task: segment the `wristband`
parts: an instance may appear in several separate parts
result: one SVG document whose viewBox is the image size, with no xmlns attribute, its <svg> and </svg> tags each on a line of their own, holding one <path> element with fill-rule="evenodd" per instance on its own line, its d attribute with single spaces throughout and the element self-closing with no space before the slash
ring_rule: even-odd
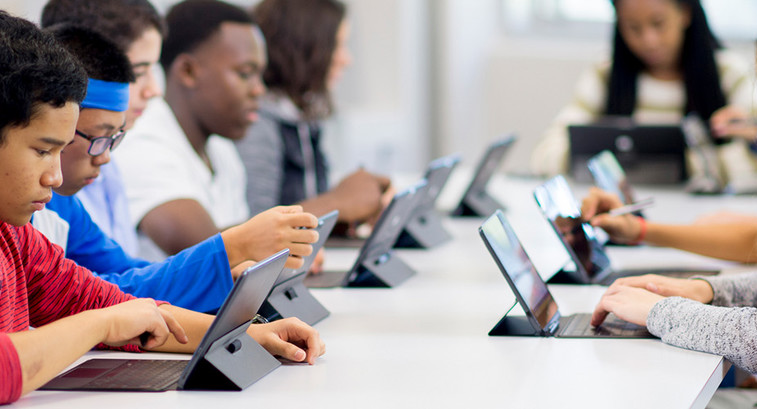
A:
<svg viewBox="0 0 757 409">
<path fill-rule="evenodd" d="M 639 220 L 640 226 L 641 224 L 640 232 L 633 244 L 637 245 L 642 243 L 645 238 L 647 231 L 647 224 L 644 218 L 642 217 L 638 217 L 637 215 L 637 220 Z"/>
</svg>

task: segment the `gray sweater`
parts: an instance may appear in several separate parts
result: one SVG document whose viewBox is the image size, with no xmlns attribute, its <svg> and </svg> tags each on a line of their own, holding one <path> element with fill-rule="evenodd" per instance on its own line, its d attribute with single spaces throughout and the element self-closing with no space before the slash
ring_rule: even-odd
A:
<svg viewBox="0 0 757 409">
<path fill-rule="evenodd" d="M 651 310 L 647 319 L 647 326 L 650 332 L 659 337 L 666 343 L 684 348 L 722 355 L 739 367 L 753 373 L 757 372 L 757 307 L 757 272 L 751 273 L 704 278 L 712 287 L 715 294 L 711 306 L 680 297 L 670 297 L 656 303 Z"/>
</svg>

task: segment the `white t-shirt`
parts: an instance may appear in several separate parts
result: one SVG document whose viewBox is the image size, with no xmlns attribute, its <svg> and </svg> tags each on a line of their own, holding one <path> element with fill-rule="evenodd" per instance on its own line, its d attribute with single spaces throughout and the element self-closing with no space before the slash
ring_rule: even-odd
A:
<svg viewBox="0 0 757 409">
<path fill-rule="evenodd" d="M 151 101 L 144 113 L 118 148 L 117 163 L 121 171 L 127 195 L 132 222 L 136 227 L 148 212 L 164 203 L 180 199 L 193 199 L 200 203 L 207 211 L 217 227 L 224 228 L 244 222 L 249 216 L 249 209 L 246 200 L 246 175 L 244 166 L 232 141 L 217 135 L 209 136 L 205 150 L 213 168 L 212 172 L 191 146 L 168 104 L 160 97 Z M 166 256 L 147 236 L 140 232 L 140 257 L 152 260 L 160 260 Z"/>
</svg>

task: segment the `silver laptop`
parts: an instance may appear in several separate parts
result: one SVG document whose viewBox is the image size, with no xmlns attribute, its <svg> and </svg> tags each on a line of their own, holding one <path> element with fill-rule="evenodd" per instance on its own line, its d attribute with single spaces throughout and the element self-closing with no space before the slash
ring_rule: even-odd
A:
<svg viewBox="0 0 757 409">
<path fill-rule="evenodd" d="M 392 287 L 400 284 L 416 273 L 393 252 L 393 246 L 416 206 L 419 195 L 427 187 L 425 179 L 417 184 L 396 194 L 388 206 L 382 213 L 371 234 L 362 246 L 355 262 L 349 271 L 326 271 L 320 274 L 305 276 L 305 285 L 312 288 L 354 287 Z"/>
<path fill-rule="evenodd" d="M 279 366 L 280 362 L 253 340 L 246 332 L 253 318 L 280 274 L 290 251 L 286 249 L 249 268 L 240 275 L 190 360 L 94 359 L 90 359 L 54 378 L 40 389 L 45 390 L 149 391 L 182 390 L 242 390 Z"/>
<path fill-rule="evenodd" d="M 550 282 L 565 282 L 563 278 L 572 282 L 586 284 L 610 284 L 619 277 L 638 275 L 649 273 L 662 274 L 673 277 L 691 277 L 697 275 L 714 275 L 720 272 L 709 269 L 650 269 L 617 271 L 612 268 L 610 260 L 605 251 L 604 244 L 599 238 L 593 226 L 582 219 L 582 215 L 575 198 L 567 182 L 563 176 L 556 176 L 536 188 L 533 194 L 541 210 L 571 257 L 572 262 L 570 267 L 566 267 L 560 272 L 561 278 Z"/>
<path fill-rule="evenodd" d="M 488 335 L 533 336 L 549 336 L 573 338 L 649 338 L 653 337 L 645 328 L 619 319 L 611 314 L 598 328 L 590 325 L 591 314 L 576 314 L 569 316 L 562 316 L 557 305 L 546 284 L 539 275 L 512 228 L 501 211 L 499 209 L 480 226 L 479 232 L 488 250 L 495 261 L 525 313 L 525 317 L 505 315 Z"/>
<path fill-rule="evenodd" d="M 473 177 L 458 205 L 451 213 L 452 216 L 468 216 L 485 217 L 496 210 L 505 208 L 487 193 L 487 186 L 495 172 L 500 166 L 506 154 L 514 143 L 516 139 L 514 135 L 507 135 L 507 136 L 491 144 L 478 164 Z"/>
</svg>

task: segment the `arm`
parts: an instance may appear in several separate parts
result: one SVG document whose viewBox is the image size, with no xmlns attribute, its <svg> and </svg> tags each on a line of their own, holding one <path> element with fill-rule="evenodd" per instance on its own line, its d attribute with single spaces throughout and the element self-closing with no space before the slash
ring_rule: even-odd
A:
<svg viewBox="0 0 757 409">
<path fill-rule="evenodd" d="M 186 342 L 186 336 L 177 321 L 163 310 L 159 309 L 154 301 L 147 299 L 139 299 L 98 310 L 86 311 L 31 330 L 14 333 L 7 335 L 14 347 L 21 370 L 22 386 L 22 395 L 35 390 L 58 374 L 62 370 L 99 343 L 105 343 L 112 346 L 140 345 L 139 336 L 146 331 L 152 334 L 146 345 L 147 348 L 164 343 L 168 339 L 169 333 L 173 333 L 175 338 Z"/>
<path fill-rule="evenodd" d="M 194 199 L 176 199 L 158 205 L 147 212 L 140 221 L 138 228 L 144 233 L 167 254 L 175 254 L 184 249 L 194 245 L 222 231 L 214 223 L 211 217 L 203 206 Z"/>
<path fill-rule="evenodd" d="M 649 313 L 647 324 L 649 331 L 667 343 L 684 348 L 722 355 L 733 362 L 737 366 L 751 372 L 757 371 L 757 310 L 753 308 L 731 308 L 706 305 L 682 298 L 672 297 L 656 303 Z"/>
<path fill-rule="evenodd" d="M 327 192 L 310 199 L 305 200 L 300 203 L 306 211 L 321 216 L 335 209 L 339 210 L 339 220 L 350 223 L 366 221 L 380 214 L 384 207 L 382 203 L 383 194 L 390 188 L 391 182 L 388 178 L 372 174 L 361 169 L 344 178 L 337 186 Z"/>
<path fill-rule="evenodd" d="M 273 355 L 277 355 L 296 362 L 307 362 L 312 365 L 317 357 L 321 356 L 325 351 L 325 346 L 316 330 L 296 318 L 281 319 L 268 324 L 255 324 L 250 326 L 247 332 L 251 337 Z M 192 353 L 196 348 L 213 320 L 213 316 L 199 313 L 164 304 L 159 307 L 176 318 L 187 335 L 187 343 L 177 342 L 175 338 L 171 337 L 163 344 L 158 347 L 148 348 L 155 351 Z"/>
<path fill-rule="evenodd" d="M 732 223 L 680 225 L 667 225 L 647 221 L 645 234 L 643 240 L 650 244 L 667 247 L 672 247 L 706 256 L 747 263 L 757 262 L 757 223 Z M 588 196 L 582 201 L 582 216 L 594 226 L 604 229 L 613 240 L 622 243 L 635 243 L 641 235 L 642 221 L 634 215 L 611 216 L 606 211 L 623 205 L 617 196 L 593 187 Z"/>
<path fill-rule="evenodd" d="M 223 303 L 233 284 L 228 257 L 223 240 L 219 234 L 162 261 L 150 264 L 144 267 L 98 275 L 102 278 L 117 285 L 122 291 L 140 298 L 144 297 L 165 300 L 174 305 L 196 311 L 214 311 Z"/>
</svg>

